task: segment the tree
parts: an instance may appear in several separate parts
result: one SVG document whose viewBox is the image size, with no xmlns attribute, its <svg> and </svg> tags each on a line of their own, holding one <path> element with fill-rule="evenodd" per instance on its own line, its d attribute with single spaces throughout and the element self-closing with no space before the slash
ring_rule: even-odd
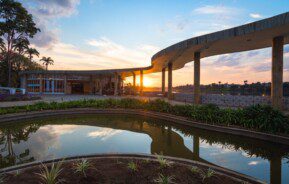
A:
<svg viewBox="0 0 289 184">
<path fill-rule="evenodd" d="M 3 54 L 1 53 L 5 51 L 5 44 L 2 38 L 0 36 L 0 48 L 1 54 Z"/>
<path fill-rule="evenodd" d="M 34 22 L 31 13 L 30 15 L 24 7 L 23 7 L 21 3 L 17 2 L 14 0 L 1 0 L 0 3 L 0 27 L 1 33 L 0 31 L 0 36 L 5 39 L 6 42 L 5 47 L 7 54 L 6 61 L 8 64 L 8 86 L 11 86 L 11 81 L 12 65 L 11 61 L 12 59 L 12 53 L 14 49 L 15 45 L 15 42 L 20 39 L 27 38 L 33 38 L 33 37 L 39 30 Z"/>
<path fill-rule="evenodd" d="M 26 50 L 26 54 L 28 54 L 28 56 L 31 62 L 32 62 L 33 56 L 33 55 L 37 55 L 35 56 L 39 57 L 39 52 L 34 48 L 29 48 Z"/>
<path fill-rule="evenodd" d="M 52 58 L 48 57 L 41 57 L 43 58 L 39 61 L 43 61 L 43 65 L 47 66 L 46 67 L 46 70 L 48 70 L 48 65 L 53 65 L 54 64 L 54 60 L 53 62 Z"/>
<path fill-rule="evenodd" d="M 27 50 L 29 45 L 30 45 L 30 43 L 28 39 L 24 37 L 21 37 L 15 41 L 13 45 L 13 50 L 17 52 L 22 55 Z"/>
</svg>

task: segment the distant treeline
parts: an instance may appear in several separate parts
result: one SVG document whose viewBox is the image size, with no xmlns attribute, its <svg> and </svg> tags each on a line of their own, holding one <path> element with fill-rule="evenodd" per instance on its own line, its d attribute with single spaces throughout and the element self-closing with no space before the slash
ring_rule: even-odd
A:
<svg viewBox="0 0 289 184">
<path fill-rule="evenodd" d="M 213 94 L 221 94 L 242 95 L 264 95 L 269 96 L 271 93 L 271 83 L 264 83 L 258 82 L 249 84 L 245 81 L 244 80 L 244 84 L 230 84 L 226 83 L 224 84 L 220 82 L 218 83 L 214 83 L 207 85 L 201 85 L 201 91 L 202 93 Z M 192 93 L 194 89 L 194 86 L 190 84 L 186 84 L 188 85 L 185 85 L 174 87 L 174 91 L 179 92 L 188 93 Z M 284 82 L 283 85 L 283 92 L 284 96 L 289 96 L 289 82 Z"/>
</svg>

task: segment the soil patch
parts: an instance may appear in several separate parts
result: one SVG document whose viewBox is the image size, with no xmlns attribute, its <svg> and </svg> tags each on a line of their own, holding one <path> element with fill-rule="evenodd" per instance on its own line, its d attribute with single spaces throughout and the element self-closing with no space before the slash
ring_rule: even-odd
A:
<svg viewBox="0 0 289 184">
<path fill-rule="evenodd" d="M 58 180 L 64 183 L 75 184 L 97 183 L 106 184 L 136 184 L 134 183 L 142 184 L 159 183 L 160 179 L 170 178 L 173 183 L 184 184 L 204 183 L 211 184 L 228 184 L 237 183 L 239 184 L 247 182 L 235 178 L 201 165 L 191 165 L 166 160 L 170 165 L 162 167 L 159 161 L 155 159 L 117 158 L 89 158 L 85 160 L 89 161 L 89 169 L 85 170 L 85 174 L 81 172 L 76 172 L 76 164 L 84 161 L 80 159 L 77 160 L 63 161 L 61 168 L 62 168 Z M 32 167 L 9 172 L 4 174 L 5 182 L 11 184 L 38 184 L 43 181 L 37 173 L 41 173 L 43 169 L 43 165 L 38 165 Z M 136 165 L 135 169 L 133 169 L 128 165 Z M 52 164 L 47 164 L 47 166 L 50 170 Z"/>
</svg>

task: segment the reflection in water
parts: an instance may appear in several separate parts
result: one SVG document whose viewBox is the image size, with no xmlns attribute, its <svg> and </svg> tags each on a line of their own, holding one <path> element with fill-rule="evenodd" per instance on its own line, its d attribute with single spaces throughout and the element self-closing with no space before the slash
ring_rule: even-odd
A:
<svg viewBox="0 0 289 184">
<path fill-rule="evenodd" d="M 289 183 L 289 177 L 287 173 L 289 172 L 288 163 L 289 148 L 283 145 L 279 145 L 261 141 L 213 132 L 190 128 L 154 119 L 140 117 L 136 118 L 132 116 L 122 116 L 88 115 L 86 116 L 61 117 L 45 119 L 35 119 L 28 122 L 18 122 L 12 125 L 1 126 L 0 131 L 0 167 L 2 168 L 18 164 L 44 159 L 64 157 L 72 155 L 117 152 L 150 153 L 164 154 L 165 155 L 190 159 L 221 166 L 273 183 Z"/>
</svg>

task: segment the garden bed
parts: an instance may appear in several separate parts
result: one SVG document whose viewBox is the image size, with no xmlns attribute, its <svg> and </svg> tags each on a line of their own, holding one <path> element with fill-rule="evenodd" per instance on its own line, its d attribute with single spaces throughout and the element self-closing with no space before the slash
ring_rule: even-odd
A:
<svg viewBox="0 0 289 184">
<path fill-rule="evenodd" d="M 45 179 L 43 179 L 43 172 L 46 168 L 50 172 L 52 167 L 57 168 L 59 165 L 59 174 L 55 176 L 55 181 L 62 181 L 65 183 L 124 183 L 128 184 L 133 183 L 141 183 L 145 184 L 150 183 L 166 183 L 165 180 L 170 181 L 169 183 L 210 183 L 218 184 L 247 183 L 261 183 L 249 177 L 221 168 L 213 166 L 211 167 L 206 164 L 202 164 L 197 162 L 181 159 L 176 159 L 169 157 L 164 157 L 160 155 L 156 156 L 147 156 L 133 155 L 127 156 L 115 155 L 113 156 L 103 155 L 101 156 L 84 158 L 80 159 L 74 159 L 62 160 L 54 163 L 54 167 L 49 161 L 46 165 L 40 164 L 28 165 L 19 169 L 16 167 L 2 175 L 2 178 L 4 178 L 5 182 L 12 184 L 25 183 L 32 184 L 41 182 L 46 183 Z"/>
</svg>

